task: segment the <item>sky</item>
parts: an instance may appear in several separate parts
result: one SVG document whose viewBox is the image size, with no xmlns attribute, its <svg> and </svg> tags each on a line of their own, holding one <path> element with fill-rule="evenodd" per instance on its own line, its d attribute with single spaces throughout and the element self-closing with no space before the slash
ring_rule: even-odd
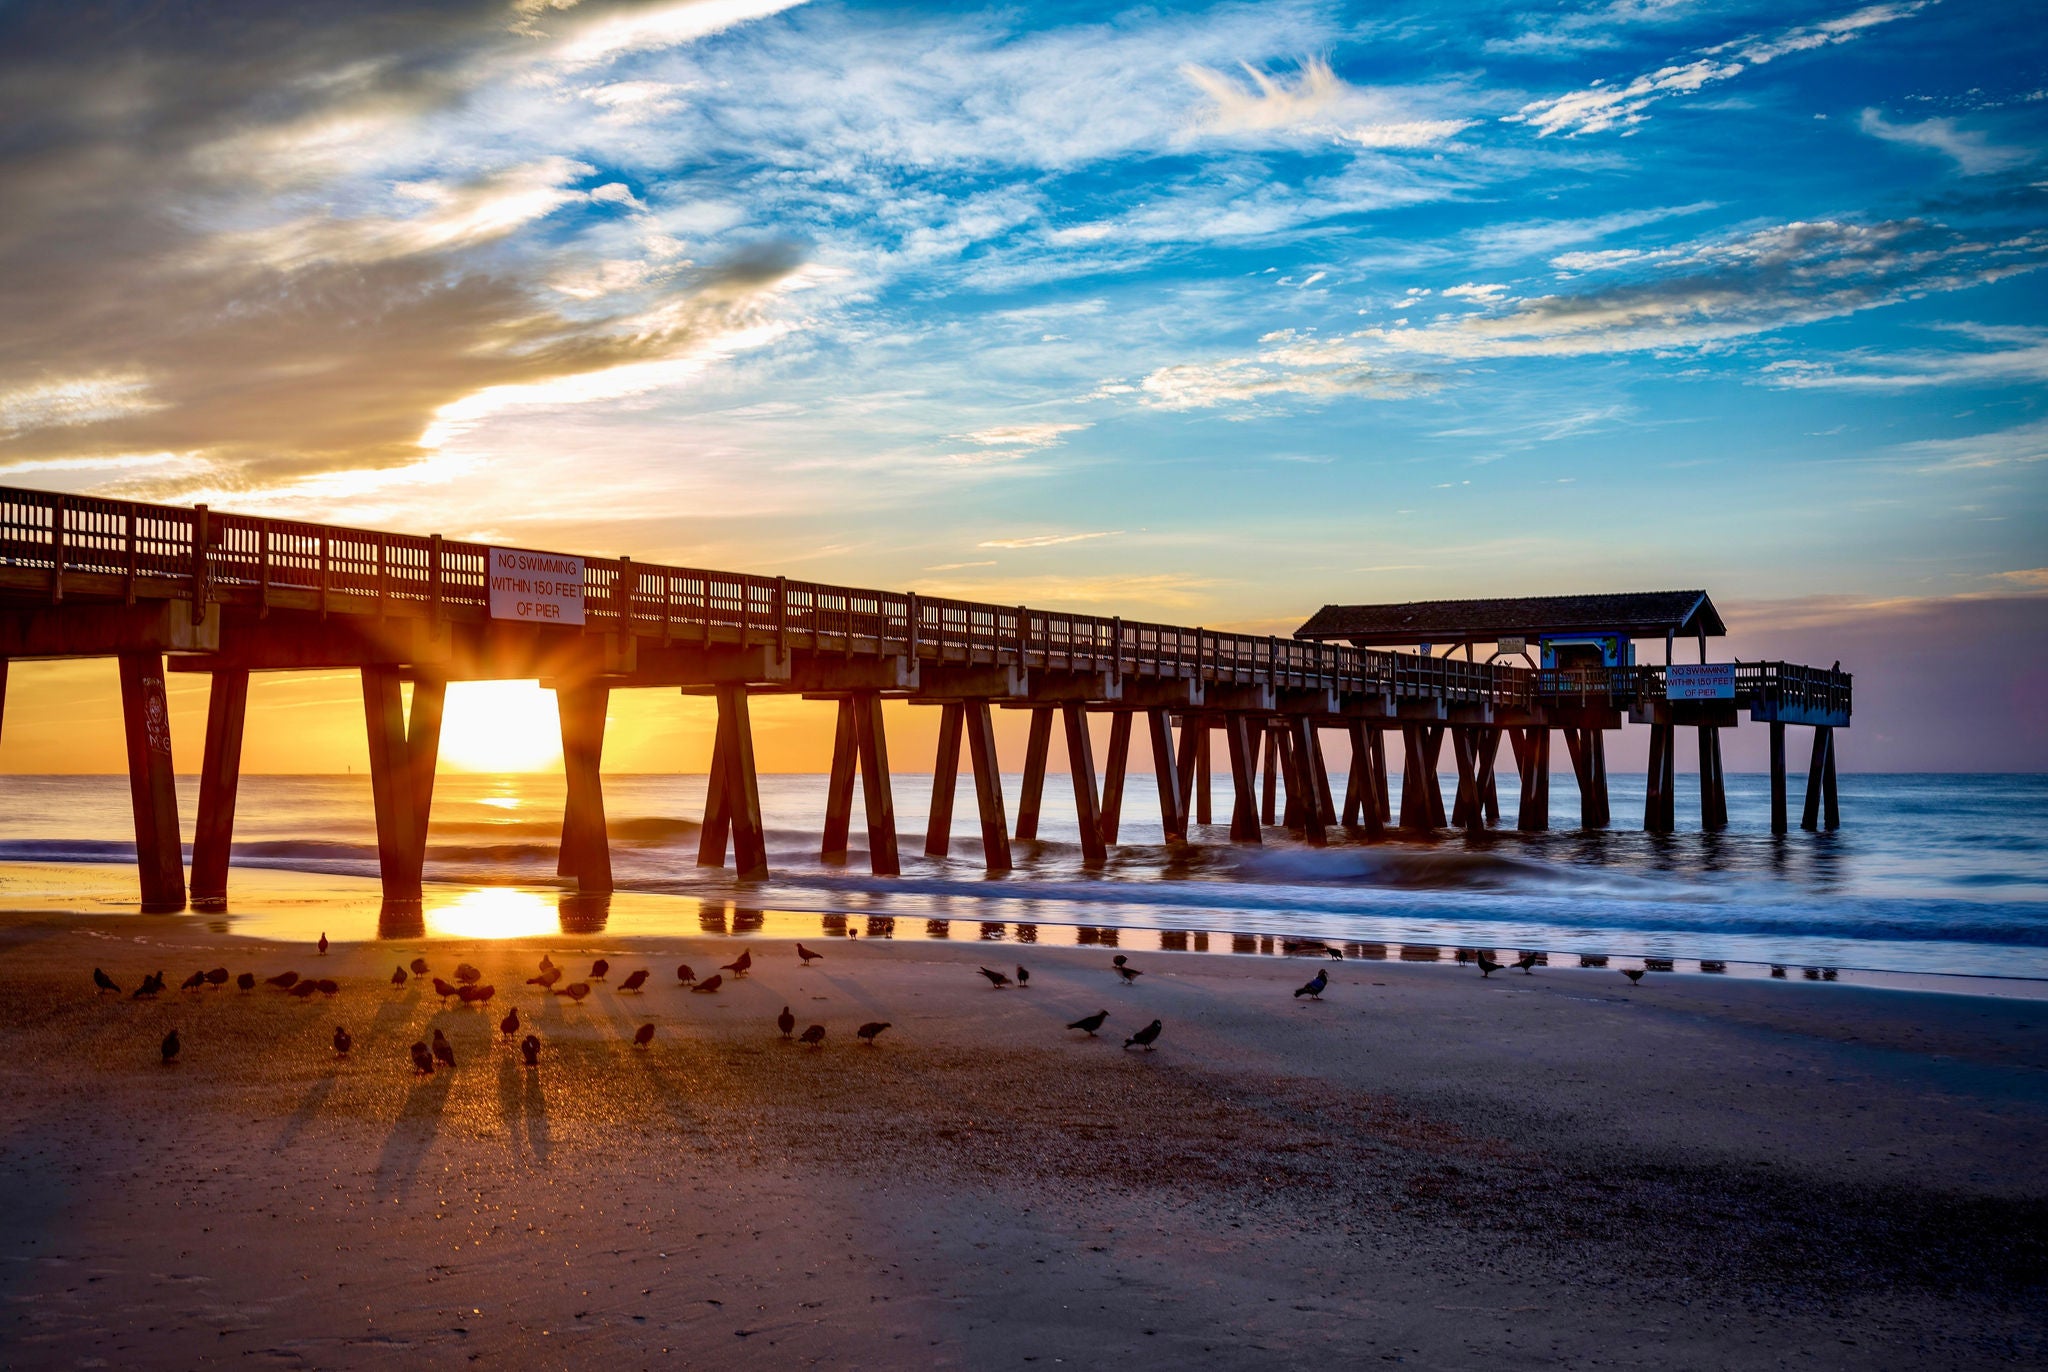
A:
<svg viewBox="0 0 2048 1372">
<path fill-rule="evenodd" d="M 1848 666 L 1864 707 L 1842 760 L 1856 769 L 2048 767 L 2048 23 L 2003 0 L 1469 4 L 917 7 L 758 0 L 11 5 L 0 15 L 0 482 L 1267 632 L 1288 632 L 1322 602 L 1706 586 L 1738 632 L 1724 651 Z M 19 664 L 13 673 L 0 771 L 120 767 L 110 666 Z M 252 768 L 325 771 L 361 749 L 347 681 L 264 683 L 252 704 Z M 614 708 L 637 770 L 694 765 L 702 722 L 671 699 Z M 822 768 L 827 724 L 801 723 L 765 764 Z M 77 720 L 61 747 L 36 721 Z"/>
</svg>

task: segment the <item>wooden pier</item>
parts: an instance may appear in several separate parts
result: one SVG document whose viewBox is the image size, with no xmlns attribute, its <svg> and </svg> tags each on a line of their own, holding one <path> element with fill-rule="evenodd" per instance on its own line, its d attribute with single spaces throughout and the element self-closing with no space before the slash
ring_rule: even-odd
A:
<svg viewBox="0 0 2048 1372">
<path fill-rule="evenodd" d="M 1666 665 L 1555 669 L 1379 649 L 842 587 L 788 579 L 520 550 L 423 537 L 0 487 L 0 724 L 8 659 L 115 657 L 119 669 L 143 905 L 165 911 L 187 905 L 163 673 L 208 672 L 211 688 L 189 896 L 195 907 L 225 902 L 249 673 L 350 668 L 360 671 L 384 895 L 400 902 L 420 897 L 445 687 L 456 680 L 537 679 L 558 692 L 567 795 L 558 871 L 586 893 L 609 892 L 612 880 L 600 775 L 609 692 L 655 688 L 716 697 L 718 726 L 698 862 L 767 873 L 748 701 L 760 693 L 800 694 L 838 711 L 820 854 L 846 859 L 857 775 L 873 871 L 901 869 L 881 701 L 901 698 L 942 712 L 926 854 L 950 853 L 953 787 L 964 742 L 974 778 L 983 862 L 992 873 L 1011 868 L 1011 842 L 1036 838 L 1054 723 L 1067 744 L 1084 858 L 1099 863 L 1119 840 L 1127 765 L 1140 717 L 1154 760 L 1164 840 L 1174 844 L 1209 822 L 1215 733 L 1233 778 L 1229 839 L 1254 844 L 1278 824 L 1309 841 L 1497 826 L 1503 737 L 1520 780 L 1516 828 L 1547 829 L 1552 732 L 1564 733 L 1588 827 L 1608 823 L 1605 734 L 1633 721 L 1653 730 L 1647 830 L 1670 831 L 1677 730 L 1699 729 L 1704 823 L 1726 824 L 1717 734 L 1743 711 L 1771 728 L 1774 828 L 1786 829 L 1785 726 L 1814 729 L 1802 826 L 1837 826 L 1833 730 L 1849 725 L 1852 681 L 1845 672 L 1779 663 L 1739 663 L 1725 699 L 1670 699 Z M 1028 709 L 1031 719 L 1014 831 L 1006 814 L 991 709 Z M 1321 744 L 1331 730 L 1349 741 L 1351 761 L 1339 807 Z M 1386 756 L 1390 731 L 1405 753 L 1398 812 L 1392 808 Z M 1088 718 L 1110 713 L 1110 745 L 1098 776 Z M 1458 783 L 1448 811 L 1437 771 L 1447 740 Z"/>
</svg>

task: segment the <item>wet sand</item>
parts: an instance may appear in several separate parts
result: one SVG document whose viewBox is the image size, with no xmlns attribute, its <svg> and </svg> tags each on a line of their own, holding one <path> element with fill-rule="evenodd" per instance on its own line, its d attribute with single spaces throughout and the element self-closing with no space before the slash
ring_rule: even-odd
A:
<svg viewBox="0 0 2048 1372">
<path fill-rule="evenodd" d="M 223 936 L 190 919 L 0 915 L 0 1067 L 10 1108 L 0 1131 L 0 1364 L 358 1367 L 402 1353 L 417 1365 L 794 1367 L 1279 1366 L 1970 1367 L 2047 1359 L 2048 1009 L 2042 1002 L 1656 974 L 1634 990 L 1615 972 L 1545 967 L 1531 977 L 1441 965 L 1130 953 L 1147 975 L 1123 989 L 1099 949 L 836 941 L 806 970 L 785 942 L 754 940 L 755 971 L 710 997 L 675 989 L 678 960 L 707 973 L 743 946 L 734 938 L 547 938 L 312 948 Z M 332 976 L 335 997 L 174 989 L 194 967 Z M 500 990 L 483 1012 L 386 979 L 419 952 L 444 976 L 468 959 Z M 580 1006 L 521 984 L 544 948 L 576 974 L 601 954 L 614 970 Z M 496 1031 L 509 1002 L 545 1040 L 541 1068 L 528 1073 Z M 440 1026 L 456 1047 L 459 1069 L 416 1078 L 405 1049 Z M 94 994 L 95 964 L 127 987 L 161 967 L 174 987 L 151 1003 Z M 829 1031 L 817 1050 L 781 1042 L 771 1020 L 783 1004 Z M 974 966 L 1031 966 L 1030 990 L 990 990 Z M 1155 1053 L 1121 1050 L 1123 1036 L 1157 1015 L 1167 1026 Z M 1321 1003 L 1290 996 L 1321 964 L 1334 983 Z M 187 1045 L 178 1066 L 158 1065 L 157 1042 L 175 1024 Z M 1060 1027 L 1103 1007 L 1113 1016 L 1099 1040 Z M 895 1024 L 872 1049 L 852 1037 L 870 1018 Z M 614 989 L 638 966 L 654 971 L 644 995 Z M 356 1037 L 346 1061 L 327 1046 L 336 1022 Z"/>
</svg>

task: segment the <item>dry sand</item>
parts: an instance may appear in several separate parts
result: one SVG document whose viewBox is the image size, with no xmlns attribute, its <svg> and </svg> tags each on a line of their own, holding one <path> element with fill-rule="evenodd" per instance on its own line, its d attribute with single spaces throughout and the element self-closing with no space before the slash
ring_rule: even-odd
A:
<svg viewBox="0 0 2048 1372">
<path fill-rule="evenodd" d="M 0 1137 L 0 1364 L 72 1366 L 418 1366 L 1079 1367 L 1961 1367 L 2048 1359 L 2043 1287 L 2048 1241 L 2048 1005 L 2038 1002 L 1656 974 L 1634 991 L 1615 973 L 1546 968 L 1533 975 L 1347 960 L 1320 1004 L 1288 994 L 1316 969 L 1305 960 L 1132 953 L 1147 975 L 1122 989 L 1100 951 L 979 944 L 836 942 L 806 971 L 786 943 L 756 940 L 754 974 L 709 997 L 675 989 L 678 960 L 708 972 L 742 944 L 712 937 L 337 946 L 333 952 L 224 937 L 183 919 L 0 916 L 0 1064 L 9 1110 Z M 93 993 L 95 964 L 123 983 L 218 965 L 335 977 L 341 993 L 301 1003 L 269 989 L 166 993 L 150 1004 Z M 418 980 L 390 988 L 390 968 L 421 952 L 445 975 L 466 958 L 500 989 L 486 1012 L 442 1005 Z M 579 1006 L 521 984 L 544 948 L 577 973 L 604 954 L 613 975 Z M 541 1068 L 528 1073 L 496 1032 L 511 1002 L 546 1041 Z M 456 1047 L 459 1070 L 414 1077 L 405 1050 L 439 1025 Z M 816 1051 L 779 1041 L 770 1021 L 783 1004 L 830 1033 Z M 993 991 L 973 970 L 1024 957 L 1031 989 Z M 1158 1015 L 1167 1027 L 1156 1052 L 1122 1051 L 1122 1037 Z M 1113 1015 L 1099 1040 L 1060 1027 L 1102 1007 Z M 178 1066 L 159 1066 L 156 1045 L 172 1024 L 187 1044 Z M 852 1040 L 868 1018 L 895 1023 L 873 1049 Z M 640 965 L 654 971 L 644 995 L 610 989 Z M 327 1046 L 336 1022 L 356 1037 L 346 1061 Z M 650 1019 L 659 1033 L 644 1052 L 629 1040 Z"/>
</svg>

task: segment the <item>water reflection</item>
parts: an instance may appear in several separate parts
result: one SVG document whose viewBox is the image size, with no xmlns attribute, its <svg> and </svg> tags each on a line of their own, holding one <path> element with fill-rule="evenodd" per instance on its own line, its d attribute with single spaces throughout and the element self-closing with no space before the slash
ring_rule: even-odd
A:
<svg viewBox="0 0 2048 1372">
<path fill-rule="evenodd" d="M 1015 928 L 1015 937 L 1017 942 L 1033 944 L 1037 943 L 1039 934 L 1038 925 L 1031 923 L 1018 923 Z"/>
<path fill-rule="evenodd" d="M 386 900 L 380 905 L 376 937 L 381 940 L 411 939 L 423 936 L 426 928 L 422 902 L 415 900 Z"/>
<path fill-rule="evenodd" d="M 895 931 L 895 921 L 893 917 L 883 916 L 869 916 L 866 921 L 866 935 L 871 938 L 892 938 Z"/>
<path fill-rule="evenodd" d="M 558 911 L 560 932 L 567 934 L 589 934 L 602 932 L 608 925 L 613 897 L 609 894 L 589 894 L 564 892 L 559 896 Z"/>
<path fill-rule="evenodd" d="M 937 940 L 945 940 L 950 938 L 950 922 L 946 920 L 934 919 L 925 921 L 926 938 Z"/>
<path fill-rule="evenodd" d="M 734 909 L 731 930 L 736 935 L 757 932 L 764 927 L 764 912 L 758 908 L 743 907 Z"/>
<path fill-rule="evenodd" d="M 482 887 L 463 890 L 446 902 L 437 901 L 423 913 L 420 902 L 386 901 L 380 914 L 379 938 L 416 938 L 428 933 L 444 937 L 487 939 L 541 936 L 557 932 L 557 919 L 545 896 L 540 892 L 504 887 Z"/>
<path fill-rule="evenodd" d="M 982 941 L 1001 941 L 1005 938 L 1006 926 L 1001 922 L 982 922 L 979 927 L 979 936 Z"/>
</svg>

